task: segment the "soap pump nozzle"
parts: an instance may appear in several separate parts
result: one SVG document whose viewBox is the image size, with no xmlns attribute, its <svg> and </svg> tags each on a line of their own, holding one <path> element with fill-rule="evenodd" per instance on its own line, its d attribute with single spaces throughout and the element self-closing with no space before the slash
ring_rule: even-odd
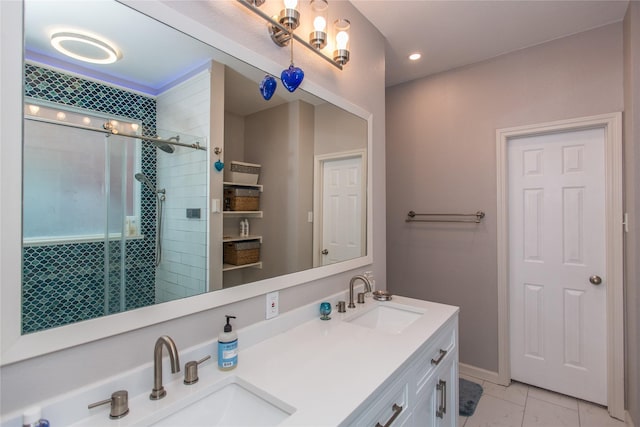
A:
<svg viewBox="0 0 640 427">
<path fill-rule="evenodd" d="M 230 319 L 234 319 L 237 317 L 235 316 L 226 315 L 226 324 L 224 327 L 224 331 L 225 333 L 233 331 L 232 330 L 232 326 L 230 323 Z"/>
</svg>

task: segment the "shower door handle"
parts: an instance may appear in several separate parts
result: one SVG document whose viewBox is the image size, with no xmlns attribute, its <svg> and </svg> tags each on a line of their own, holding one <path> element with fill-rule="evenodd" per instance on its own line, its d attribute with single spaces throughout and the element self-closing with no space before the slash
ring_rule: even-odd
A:
<svg viewBox="0 0 640 427">
<path fill-rule="evenodd" d="M 328 255 L 329 251 L 326 249 L 325 249 L 321 251 L 322 255 Z"/>
</svg>

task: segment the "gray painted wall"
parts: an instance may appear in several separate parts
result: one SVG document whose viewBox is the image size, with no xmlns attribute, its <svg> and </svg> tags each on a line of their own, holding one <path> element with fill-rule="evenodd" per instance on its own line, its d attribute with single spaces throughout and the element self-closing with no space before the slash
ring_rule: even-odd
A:
<svg viewBox="0 0 640 427">
<path fill-rule="evenodd" d="M 624 22 L 624 94 L 625 110 L 623 118 L 624 130 L 625 179 L 625 210 L 629 213 L 630 232 L 626 234 L 626 257 L 625 274 L 626 286 L 625 299 L 626 303 L 627 377 L 627 408 L 636 426 L 640 424 L 640 234 L 638 227 L 640 216 L 640 1 L 631 1 Z"/>
<path fill-rule="evenodd" d="M 346 151 L 366 148 L 364 143 L 363 135 L 367 135 L 367 122 L 358 117 L 346 114 L 340 109 L 330 104 L 323 104 L 315 107 L 315 142 L 314 155 L 332 154 Z"/>
<path fill-rule="evenodd" d="M 255 226 L 255 232 L 263 236 L 262 253 L 263 269 L 249 269 L 244 272 L 246 282 L 312 268 L 312 224 L 307 222 L 307 212 L 312 210 L 313 182 L 313 106 L 301 101 L 295 101 L 272 108 L 264 110 L 246 117 L 245 126 L 245 136 L 246 162 L 262 164 L 260 182 L 265 185 L 261 198 L 261 208 L 264 212 L 264 219 L 252 221 Z"/>
<path fill-rule="evenodd" d="M 460 306 L 460 362 L 495 372 L 498 366 L 497 325 L 496 157 L 495 150 L 496 129 L 623 110 L 622 73 L 622 24 L 617 23 L 423 79 L 387 88 L 387 249 L 388 287 L 393 293 Z M 406 213 L 411 210 L 418 212 L 465 212 L 486 211 L 486 216 L 481 224 L 429 224 L 405 223 Z"/>
</svg>

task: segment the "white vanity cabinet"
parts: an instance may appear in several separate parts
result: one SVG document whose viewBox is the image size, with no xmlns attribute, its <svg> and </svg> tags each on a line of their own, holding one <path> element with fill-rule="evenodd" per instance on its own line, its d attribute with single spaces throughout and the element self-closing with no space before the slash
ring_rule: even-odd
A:
<svg viewBox="0 0 640 427">
<path fill-rule="evenodd" d="M 389 385 L 385 387 L 381 392 L 375 394 L 371 399 L 373 403 L 359 415 L 356 418 L 356 422 L 348 424 L 360 427 L 387 426 L 395 426 L 411 425 L 407 423 L 411 418 L 410 404 L 413 399 L 411 383 L 411 371 L 405 369 L 404 374 L 402 374 Z"/>
<path fill-rule="evenodd" d="M 456 427 L 458 407 L 458 384 L 457 359 L 451 358 L 447 358 L 432 377 L 425 384 L 422 390 L 419 391 L 416 396 L 416 404 L 413 413 L 414 426 L 437 426 Z"/>
<path fill-rule="evenodd" d="M 417 363 L 416 388 L 416 405 L 414 411 L 414 426 L 439 426 L 455 427 L 457 419 L 458 405 L 458 358 L 457 335 L 457 317 L 454 326 L 450 323 L 444 326 L 434 339 L 434 344 L 428 347 L 427 351 L 420 356 Z"/>
<path fill-rule="evenodd" d="M 423 426 L 428 427 L 455 427 L 457 422 L 458 402 L 458 321 L 456 313 L 411 357 L 405 363 L 395 376 L 395 379 L 378 390 L 368 399 L 371 403 L 361 410 L 357 411 L 343 425 L 351 425 L 371 427 Z"/>
</svg>

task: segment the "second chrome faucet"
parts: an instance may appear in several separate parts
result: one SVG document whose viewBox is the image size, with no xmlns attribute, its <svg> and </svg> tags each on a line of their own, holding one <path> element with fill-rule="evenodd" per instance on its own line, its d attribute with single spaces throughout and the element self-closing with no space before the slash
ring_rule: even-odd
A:
<svg viewBox="0 0 640 427">
<path fill-rule="evenodd" d="M 348 308 L 355 308 L 354 300 L 353 295 L 354 289 L 354 285 L 357 280 L 362 280 L 365 285 L 365 293 L 371 292 L 372 290 L 370 281 L 366 277 L 362 275 L 357 275 L 352 277 L 349 284 L 349 301 Z"/>
<path fill-rule="evenodd" d="M 175 342 L 170 337 L 165 335 L 158 338 L 155 344 L 154 351 L 154 386 L 150 396 L 150 400 L 157 400 L 162 398 L 167 394 L 162 383 L 162 359 L 163 347 L 167 347 L 170 360 L 172 374 L 180 371 L 180 365 L 178 351 Z"/>
</svg>

